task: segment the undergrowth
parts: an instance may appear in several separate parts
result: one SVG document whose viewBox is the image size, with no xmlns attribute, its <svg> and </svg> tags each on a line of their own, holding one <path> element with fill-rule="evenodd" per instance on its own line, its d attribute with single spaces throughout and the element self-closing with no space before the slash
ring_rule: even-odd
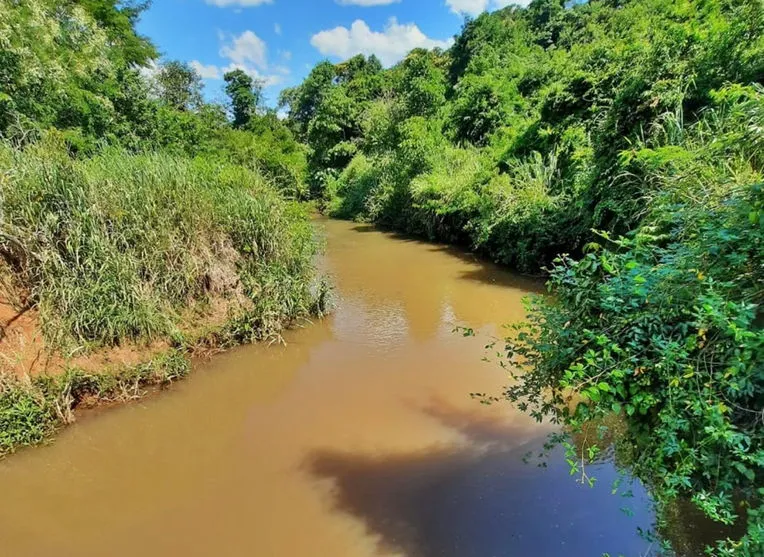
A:
<svg viewBox="0 0 764 557">
<path fill-rule="evenodd" d="M 74 367 L 59 376 L 18 377 L 0 372 L 0 457 L 6 456 L 22 447 L 41 443 L 52 436 L 59 428 L 73 422 L 75 409 L 82 405 L 93 405 L 101 403 L 122 402 L 139 398 L 145 394 L 147 388 L 165 386 L 186 376 L 190 369 L 189 361 L 181 349 L 172 349 L 164 355 L 142 364 L 128 367 L 113 373 L 90 373 Z"/>
<path fill-rule="evenodd" d="M 216 298 L 224 298 L 232 314 L 247 313 L 263 333 L 278 332 L 286 322 L 311 311 L 315 243 L 306 212 L 299 205 L 285 201 L 259 174 L 240 166 L 160 154 L 132 155 L 113 149 L 87 160 L 72 160 L 65 151 L 50 142 L 18 150 L 0 145 L 0 266 L 4 266 L 3 296 L 20 307 L 38 307 L 47 345 L 59 348 L 114 346 L 128 340 L 168 337 L 177 334 L 184 308 Z"/>
<path fill-rule="evenodd" d="M 315 274 L 316 239 L 305 206 L 285 200 L 263 176 L 245 167 L 202 158 L 189 159 L 160 153 L 137 155 L 110 148 L 88 160 L 73 159 L 56 141 L 53 133 L 47 140 L 19 149 L 0 144 L 0 297 L 11 301 L 18 309 L 37 308 L 47 350 L 58 353 L 70 367 L 62 375 L 19 378 L 0 370 L 0 456 L 43 441 L 74 418 L 74 409 L 84 404 L 124 401 L 142 396 L 147 388 L 166 385 L 188 374 L 190 355 L 252 341 L 279 338 L 282 330 L 297 320 L 323 313 L 327 289 Z M 139 365 L 94 374 L 71 366 L 70 357 L 125 344 L 139 346 L 160 338 L 173 346 L 164 355 Z M 198 317 L 214 307 L 221 315 Z"/>
</svg>

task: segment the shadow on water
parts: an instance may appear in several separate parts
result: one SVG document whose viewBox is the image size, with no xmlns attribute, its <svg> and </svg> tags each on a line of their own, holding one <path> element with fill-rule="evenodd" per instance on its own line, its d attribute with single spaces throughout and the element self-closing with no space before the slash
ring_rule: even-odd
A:
<svg viewBox="0 0 764 557">
<path fill-rule="evenodd" d="M 356 223 L 350 228 L 353 232 L 362 233 L 374 233 L 399 242 L 419 244 L 424 246 L 433 245 L 433 243 L 422 237 L 390 229 L 380 227 L 373 224 L 361 223 Z"/>
<path fill-rule="evenodd" d="M 493 264 L 480 260 L 475 261 L 481 266 L 472 270 L 462 272 L 459 277 L 466 280 L 517 289 L 535 293 L 541 293 L 545 292 L 544 283 L 544 279 L 513 274 L 493 267 Z"/>
<path fill-rule="evenodd" d="M 483 256 L 466 250 L 462 247 L 440 244 L 428 244 L 428 250 L 445 253 L 452 257 L 474 266 L 476 268 L 460 273 L 460 278 L 465 280 L 511 288 L 530 292 L 541 293 L 545 292 L 543 275 L 529 275 L 516 272 L 510 272 L 507 267 L 503 267 Z"/>
<path fill-rule="evenodd" d="M 507 269 L 480 255 L 468 250 L 465 246 L 458 246 L 429 241 L 422 238 L 398 232 L 386 230 L 371 224 L 358 223 L 354 225 L 350 230 L 361 233 L 374 233 L 381 234 L 397 241 L 418 244 L 424 247 L 429 251 L 443 253 L 476 267 L 460 273 L 459 278 L 471 281 L 539 293 L 545 292 L 543 276 L 524 275 L 511 272 Z"/>
<path fill-rule="evenodd" d="M 330 451 L 316 451 L 306 460 L 306 469 L 313 477 L 333 482 L 332 505 L 335 510 L 353 516 L 363 522 L 369 534 L 377 539 L 380 551 L 400 553 L 409 557 L 560 557 L 598 557 L 607 551 L 612 555 L 636 556 L 650 554 L 651 544 L 640 536 L 639 527 L 649 529 L 654 521 L 649 500 L 640 484 L 632 485 L 634 496 L 628 499 L 612 495 L 610 487 L 618 475 L 610 464 L 594 466 L 600 484 L 592 488 L 582 486 L 569 476 L 567 466 L 559 453 L 552 453 L 546 467 L 525 463 L 523 457 L 529 451 L 540 451 L 545 438 L 537 438 L 517 444 L 522 435 L 517 426 L 487 419 L 472 423 L 469 416 L 438 403 L 424 410 L 434 418 L 454 428 L 467 438 L 466 443 L 450 446 L 437 446 L 417 452 L 373 456 Z"/>
<path fill-rule="evenodd" d="M 364 233 L 376 233 L 383 232 L 378 228 L 371 224 L 360 223 L 352 226 L 351 230 L 355 232 Z"/>
</svg>

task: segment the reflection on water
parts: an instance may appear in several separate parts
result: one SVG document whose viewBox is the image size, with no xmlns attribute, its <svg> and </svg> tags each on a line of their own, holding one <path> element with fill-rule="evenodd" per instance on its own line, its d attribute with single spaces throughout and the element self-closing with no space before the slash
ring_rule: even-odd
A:
<svg viewBox="0 0 764 557">
<path fill-rule="evenodd" d="M 525 453 L 542 451 L 543 442 L 536 439 L 519 446 L 512 441 L 523 436 L 521 430 L 500 420 L 439 403 L 424 410 L 448 427 L 460 430 L 468 442 L 454 446 L 436 446 L 406 453 L 373 456 L 329 451 L 316 451 L 306 464 L 311 473 L 332 482 L 335 509 L 363 519 L 369 533 L 377 539 L 379 554 L 397 554 L 427 557 L 444 557 L 601 555 L 608 551 L 615 555 L 643 555 L 650 545 L 636 535 L 636 524 L 650 525 L 647 496 L 639 485 L 633 485 L 634 494 L 628 500 L 612 496 L 607 488 L 617 477 L 610 466 L 592 466 L 589 471 L 607 484 L 604 489 L 583 489 L 570 478 L 559 450 L 548 456 L 549 467 L 530 466 L 522 458 Z M 632 516 L 623 511 L 624 507 L 637 510 Z"/>
<path fill-rule="evenodd" d="M 569 478 L 563 459 L 551 457 L 547 469 L 522 463 L 525 452 L 538 449 L 551 429 L 504 405 L 485 407 L 470 399 L 469 392 L 498 392 L 506 379 L 499 368 L 482 362 L 486 335 L 499 333 L 497 325 L 523 318 L 522 296 L 539 288 L 538 283 L 511 275 L 455 250 L 386 235 L 352 223 L 321 221 L 327 236 L 326 268 L 336 284 L 337 308 L 331 318 L 288 334 L 288 346 L 249 346 L 198 364 L 191 379 L 158 396 L 89 418 L 67 430 L 49 447 L 22 452 L 0 464 L 0 555 L 22 556 L 218 556 L 519 556 L 560 556 L 641 555 L 650 547 L 636 532 L 652 522 L 645 497 L 638 485 L 629 502 L 610 495 L 611 466 L 599 466 L 600 485 L 589 490 Z M 456 323 L 480 330 L 479 338 L 464 338 L 451 332 Z M 618 509 L 626 504 L 636 513 L 631 518 Z"/>
</svg>

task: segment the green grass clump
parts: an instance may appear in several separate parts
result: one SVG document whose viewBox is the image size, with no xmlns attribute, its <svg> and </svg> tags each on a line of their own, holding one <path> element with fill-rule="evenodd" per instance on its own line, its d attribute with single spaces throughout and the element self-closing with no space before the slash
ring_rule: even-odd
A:
<svg viewBox="0 0 764 557">
<path fill-rule="evenodd" d="M 15 376 L 0 374 L 0 456 L 12 451 L 16 447 L 39 443 L 52 432 L 55 426 L 55 416 L 48 401 L 40 390 L 35 386 L 31 380 L 19 380 Z"/>
<path fill-rule="evenodd" d="M 79 161 L 47 142 L 20 151 L 0 145 L 0 256 L 13 292 L 5 293 L 25 305 L 38 307 L 45 336 L 50 345 L 60 347 L 116 345 L 125 340 L 165 337 L 178 333 L 184 309 L 217 296 L 227 299 L 234 310 L 247 313 L 264 333 L 277 333 L 286 322 L 311 310 L 314 244 L 310 225 L 303 210 L 285 201 L 261 175 L 244 167 L 162 154 L 132 155 L 120 150 L 108 150 L 92 159 Z"/>
<path fill-rule="evenodd" d="M 41 443 L 50 437 L 57 429 L 74 421 L 74 410 L 84 404 L 94 405 L 106 402 L 122 402 L 142 397 L 150 387 L 163 387 L 186 376 L 190 370 L 190 363 L 183 350 L 174 348 L 165 354 L 145 363 L 121 369 L 112 373 L 90 373 L 74 367 L 62 375 L 54 377 L 44 376 L 19 378 L 0 372 L 0 457 L 10 454 L 22 447 Z"/>
</svg>

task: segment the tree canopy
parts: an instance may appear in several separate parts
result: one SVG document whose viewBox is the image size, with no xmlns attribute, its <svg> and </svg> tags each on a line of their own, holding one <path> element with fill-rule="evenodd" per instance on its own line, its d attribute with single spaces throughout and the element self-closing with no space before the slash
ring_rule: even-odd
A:
<svg viewBox="0 0 764 557">
<path fill-rule="evenodd" d="M 280 183 L 286 192 L 298 197 L 303 195 L 305 151 L 285 125 L 261 109 L 263 86 L 240 69 L 226 74 L 227 91 L 231 102 L 233 121 L 228 121 L 226 107 L 204 101 L 202 78 L 186 63 L 173 60 L 160 60 L 153 44 L 135 31 L 135 24 L 148 3 L 116 0 L 74 0 L 62 3 L 52 0 L 0 0 L 0 138 L 24 144 L 51 133 L 61 135 L 73 155 L 91 155 L 104 145 L 118 145 L 134 151 L 167 150 L 186 155 L 202 155 L 256 168 Z"/>
</svg>

